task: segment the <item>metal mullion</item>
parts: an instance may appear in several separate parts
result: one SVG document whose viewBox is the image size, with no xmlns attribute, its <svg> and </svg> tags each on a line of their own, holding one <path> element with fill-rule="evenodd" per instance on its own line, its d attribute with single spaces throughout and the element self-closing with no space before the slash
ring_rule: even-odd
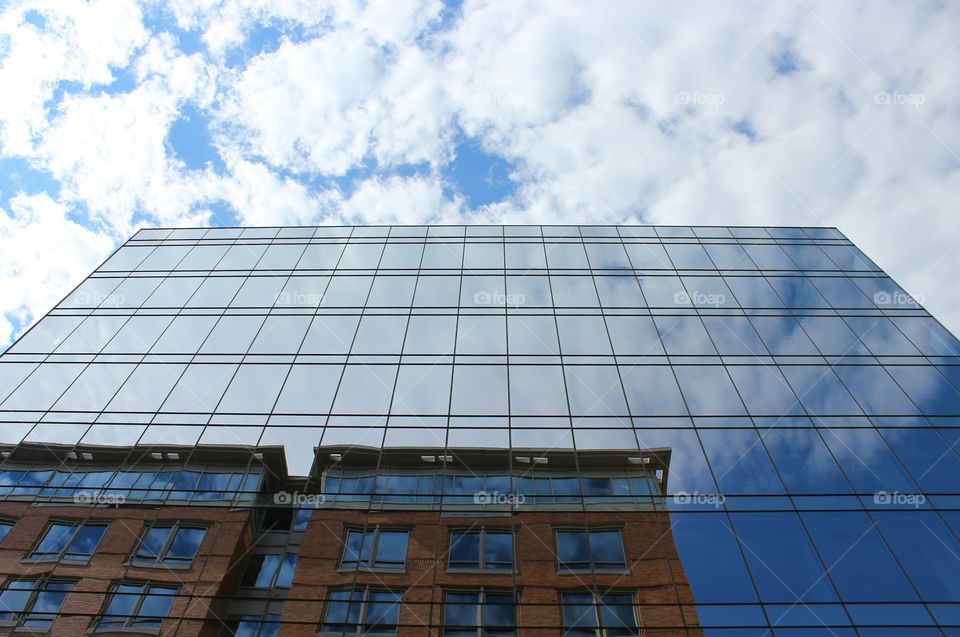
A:
<svg viewBox="0 0 960 637">
<path fill-rule="evenodd" d="M 210 331 L 204 339 L 198 346 L 196 352 L 190 355 L 190 359 L 184 366 L 183 370 L 178 376 L 177 380 L 173 383 L 161 402 L 157 408 L 157 410 L 146 424 L 144 431 L 144 435 L 151 424 L 154 424 L 157 416 L 161 412 L 164 405 L 170 397 L 178 385 L 182 380 L 187 371 L 196 359 L 199 352 L 203 345 L 212 333 L 216 326 L 225 314 L 226 307 L 219 314 L 219 318 L 214 323 Z M 155 343 L 159 341 L 177 318 L 183 315 L 183 311 L 189 302 L 197 293 L 203 285 L 205 281 L 211 278 L 211 274 L 215 271 L 216 265 L 220 263 L 232 247 L 236 246 L 240 235 L 239 234 L 228 243 L 227 242 L 228 247 L 217 261 L 210 269 L 208 273 L 199 278 L 203 279 L 199 285 L 175 312 L 174 317 L 171 321 L 158 337 Z M 183 461 L 184 465 L 192 456 L 192 452 Z M 183 258 L 185 258 L 192 252 L 192 248 Z M 128 457 L 132 456 L 133 452 L 132 449 Z M 234 298 L 238 292 L 239 293 L 240 287 L 234 295 Z M 227 385 L 224 390 L 224 394 L 229 386 Z M 144 302 L 145 302 L 151 297 L 147 297 Z M 206 425 L 203 425 L 205 433 Z M 178 265 L 184 260 L 182 258 Z M 222 400 L 222 396 L 221 394 L 220 400 Z M 201 431 L 201 436 L 204 434 Z"/>
<path fill-rule="evenodd" d="M 135 621 L 139 616 L 140 610 L 149 590 L 149 582 L 144 582 L 141 587 L 141 591 L 137 597 L 137 601 L 131 611 L 124 623 L 124 627 L 128 628 L 133 626 Z"/>
<path fill-rule="evenodd" d="M 759 606 L 761 612 L 768 626 L 773 626 L 774 624 L 771 620 L 766 608 L 761 602 L 762 598 L 759 589 L 745 553 L 744 548 L 738 537 L 733 533 L 734 536 L 737 540 L 738 553 L 750 579 L 753 591 L 756 597 L 756 601 L 755 605 Z M 705 460 L 713 478 L 716 487 L 719 493 L 721 491 L 721 487 L 715 471 L 712 466 L 712 463 L 703 445 L 699 432 L 699 427 L 694 423 L 693 429 L 703 450 Z M 737 393 L 739 399 L 752 425 L 752 429 L 757 436 L 758 440 L 762 444 L 759 433 L 746 405 L 741 396 L 737 387 L 725 366 L 721 364 L 725 374 Z M 722 512 L 716 513 L 725 517 L 728 528 L 732 530 L 734 527 L 731 513 L 725 505 Z M 698 308 L 694 308 L 697 317 L 700 321 L 701 325 L 707 334 L 712 346 L 716 349 L 714 342 L 704 324 Z M 692 423 L 694 417 L 688 406 L 686 398 L 681 390 L 681 394 L 684 404 Z M 777 479 L 783 488 L 785 493 L 792 503 L 792 496 L 786 488 L 778 472 Z M 765 447 L 762 447 L 772 465 L 774 464 Z M 678 275 L 682 288 L 686 291 L 686 286 L 683 281 Z M 676 271 L 672 258 L 668 251 L 667 256 Z M 681 619 L 686 623 L 683 613 L 681 611 Z M 673 362 L 669 361 L 671 369 L 673 371 Z M 675 371 L 674 373 L 675 380 L 680 388 L 680 383 L 676 381 Z M 655 329 L 659 330 L 654 320 Z"/>
<path fill-rule="evenodd" d="M 832 567 L 828 567 L 822 556 L 820 551 L 816 546 L 815 542 L 806 522 L 801 514 L 801 512 L 796 505 L 796 503 L 793 497 L 794 494 L 788 489 L 786 484 L 782 477 L 780 468 L 777 465 L 773 458 L 772 454 L 770 454 L 765 441 L 759 430 L 756 427 L 756 423 L 754 422 L 754 428 L 757 434 L 759 443 L 767 454 L 771 462 L 771 466 L 779 479 L 784 486 L 786 493 L 793 508 L 789 511 L 785 511 L 785 513 L 792 513 L 795 517 L 803 535 L 807 540 L 816 557 L 818 564 L 822 570 L 825 578 L 836 595 L 838 602 L 851 626 L 858 626 L 850 613 L 847 603 L 841 600 L 841 595 L 832 575 L 830 571 Z M 841 475 L 851 488 L 851 492 L 854 492 L 853 484 L 848 478 L 846 473 L 839 463 L 836 459 L 834 453 L 824 438 L 820 427 L 814 427 L 812 429 L 817 437 L 825 447 L 826 452 L 835 464 Z M 810 417 L 793 387 L 788 381 L 786 385 L 790 390 L 791 394 L 796 398 L 797 403 L 808 417 Z M 738 545 L 743 544 L 739 540 L 739 536 L 735 533 L 736 529 L 735 525 L 733 523 L 733 518 L 729 511 L 727 513 L 727 517 L 730 523 L 730 528 L 734 531 L 734 535 L 738 540 Z M 752 577 L 752 571 L 746 559 L 745 552 L 743 555 L 745 565 L 748 570 L 748 574 Z M 857 498 L 857 503 L 861 510 L 869 516 L 865 508 L 859 498 Z M 786 379 L 781 369 L 779 364 L 773 364 L 782 378 Z M 765 609 L 761 610 L 768 622 L 770 621 Z M 771 287 L 776 295 L 782 299 L 779 292 L 772 286 Z M 760 602 L 759 591 L 759 587 L 757 587 L 758 603 L 762 606 L 762 602 Z M 798 322 L 798 325 L 803 333 L 806 334 L 806 332 L 802 325 Z M 763 343 L 765 350 L 770 351 L 761 337 L 761 343 Z M 749 260 L 753 260 L 745 249 L 744 252 Z M 807 606 L 803 602 L 798 600 L 798 603 L 803 606 Z M 819 347 L 810 339 L 818 351 L 819 353 Z M 762 279 L 766 282 L 766 277 L 761 274 Z M 851 393 L 851 397 L 856 403 L 856 400 Z M 680 617 L 684 617 L 685 622 L 685 616 L 682 612 Z M 756 328 L 751 325 L 756 333 Z M 753 421 L 752 415 L 750 416 L 752 423 Z M 867 518 L 872 520 L 872 516 Z M 928 608 L 928 613 L 932 616 Z M 708 258 L 711 258 L 708 252 Z M 825 366 L 829 369 L 829 365 Z M 822 511 L 822 508 L 817 510 Z M 739 299 L 738 301 L 737 300 L 739 306 Z M 717 484 L 719 490 L 719 483 L 718 485 Z"/>
<path fill-rule="evenodd" d="M 174 540 L 177 531 L 179 527 L 179 520 L 170 527 L 170 531 L 164 543 L 164 545 L 157 557 L 157 563 L 164 564 L 166 559 L 166 556 Z"/>
<path fill-rule="evenodd" d="M 367 568 L 372 569 L 376 568 L 376 555 L 377 555 L 380 537 L 379 525 L 372 530 L 370 554 L 368 560 Z"/>
</svg>

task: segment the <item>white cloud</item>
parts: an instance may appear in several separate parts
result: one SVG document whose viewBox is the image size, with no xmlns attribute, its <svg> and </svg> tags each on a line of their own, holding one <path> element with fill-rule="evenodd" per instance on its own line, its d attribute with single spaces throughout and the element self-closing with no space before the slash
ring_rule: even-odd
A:
<svg viewBox="0 0 960 637">
<path fill-rule="evenodd" d="M 46 193 L 32 196 L 16 196 L 10 200 L 9 209 L 3 209 L 0 215 L 0 289 L 4 290 L 0 298 L 0 343 L 8 342 L 13 327 L 9 319 L 14 318 L 26 326 L 41 316 L 107 257 L 114 246 L 114 239 L 105 232 L 91 230 L 68 218 L 67 208 L 51 199 Z"/>
<path fill-rule="evenodd" d="M 353 33 L 332 35 L 301 44 L 286 42 L 274 53 L 261 56 L 252 62 L 238 80 L 233 98 L 223 114 L 238 123 L 242 129 L 232 131 L 233 136 L 242 133 L 237 140 L 248 145 L 273 165 L 298 171 L 343 174 L 352 166 L 363 160 L 369 148 L 370 133 L 375 117 L 369 105 L 384 73 L 384 63 L 377 47 Z"/>
<path fill-rule="evenodd" d="M 336 200 L 339 193 L 322 193 L 318 196 L 313 194 L 305 187 L 292 179 L 279 177 L 262 164 L 241 160 L 231 161 L 231 178 L 220 183 L 221 197 L 237 210 L 242 225 L 307 225 L 317 222 L 321 214 L 322 201 Z"/>
<path fill-rule="evenodd" d="M 90 212 L 115 237 L 125 236 L 145 215 L 161 223 L 204 222 L 216 201 L 229 203 L 243 223 L 483 221 L 521 223 L 646 221 L 659 223 L 837 225 L 954 329 L 960 328 L 960 302 L 950 290 L 953 273 L 960 269 L 960 227 L 955 223 L 960 140 L 955 77 L 960 64 L 960 4 L 747 3 L 735 11 L 710 3 L 663 6 L 655 13 L 633 2 L 576 3 L 492 0 L 466 2 L 448 32 L 432 31 L 443 11 L 439 2 L 177 1 L 169 6 L 180 28 L 200 32 L 207 51 L 183 56 L 169 36 L 145 33 L 136 4 L 119 0 L 84 5 L 40 5 L 50 27 L 44 33 L 23 22 L 26 4 L 15 4 L 0 17 L 0 33 L 10 36 L 6 56 L 0 60 L 2 152 L 26 156 L 61 182 L 60 204 Z M 509 198 L 473 210 L 443 176 L 461 129 L 487 151 L 510 160 L 517 188 Z M 223 169 L 190 170 L 169 148 L 168 130 L 187 104 L 210 114 Z M 249 35 L 262 26 L 297 29 L 297 35 L 243 63 L 226 65 L 224 54 L 257 50 Z M 100 86 L 129 63 L 135 71 L 136 87 L 124 94 L 100 94 Z M 64 79 L 88 89 L 66 97 L 51 116 L 44 106 Z M 337 176 L 361 174 L 345 191 L 329 186 Z M 414 176 L 397 176 L 393 168 L 406 164 L 427 165 Z M 776 62 L 793 59 L 798 67 L 778 76 Z"/>
<path fill-rule="evenodd" d="M 442 184 L 437 178 L 418 176 L 406 178 L 394 176 L 386 179 L 374 178 L 363 181 L 352 195 L 338 206 L 334 214 L 345 223 L 393 224 L 458 223 L 464 222 L 459 216 L 465 204 L 460 196 L 450 201 L 444 194 Z"/>
<path fill-rule="evenodd" d="M 197 55 L 176 55 L 172 38 L 160 35 L 148 44 L 135 64 L 140 83 L 130 92 L 69 95 L 61 102 L 37 151 L 42 158 L 42 165 L 62 183 L 64 199 L 83 202 L 93 217 L 112 227 L 118 236 L 129 235 L 134 227 L 133 219 L 137 212 L 148 212 L 160 223 L 184 223 L 189 219 L 201 222 L 190 212 L 194 205 L 215 196 L 219 178 L 208 171 L 189 171 L 170 152 L 167 142 L 168 130 L 185 102 L 192 101 L 199 107 L 209 104 L 215 92 L 216 72 Z"/>
<path fill-rule="evenodd" d="M 35 137 L 43 133 L 46 126 L 45 103 L 52 98 L 58 82 L 77 82 L 86 88 L 112 82 L 114 68 L 124 65 L 135 49 L 146 41 L 147 35 L 142 23 L 140 7 L 132 0 L 103 0 L 92 2 L 60 2 L 49 0 L 29 3 L 16 1 L 0 15 L 0 35 L 9 37 L 9 52 L 0 64 L 0 82 L 4 96 L 0 103 L 0 149 L 6 154 L 32 155 Z M 46 23 L 42 31 L 23 19 L 28 10 L 36 11 Z"/>
</svg>

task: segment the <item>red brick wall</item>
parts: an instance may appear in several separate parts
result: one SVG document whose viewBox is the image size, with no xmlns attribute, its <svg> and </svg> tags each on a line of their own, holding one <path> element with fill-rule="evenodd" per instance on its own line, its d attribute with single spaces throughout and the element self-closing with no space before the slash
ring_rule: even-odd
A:
<svg viewBox="0 0 960 637">
<path fill-rule="evenodd" d="M 442 591 L 446 588 L 464 587 L 521 588 L 518 622 L 525 637 L 552 636 L 560 634 L 559 590 L 598 586 L 601 590 L 612 587 L 635 592 L 640 624 L 648 635 L 692 635 L 696 633 L 685 630 L 679 604 L 690 604 L 693 600 L 669 531 L 669 519 L 665 513 L 619 511 L 598 513 L 568 512 L 529 512 L 498 516 L 463 516 L 421 511 L 394 511 L 369 514 L 363 511 L 317 510 L 304 536 L 296 576 L 283 612 L 283 620 L 297 625 L 286 625 L 281 635 L 315 635 L 323 614 L 322 600 L 330 589 L 354 584 L 393 587 L 403 592 L 399 637 L 440 634 L 435 628 L 442 624 Z M 558 574 L 553 526 L 586 525 L 621 527 L 629 570 L 626 574 Z M 372 525 L 412 527 L 405 573 L 336 572 L 346 526 L 361 526 Z M 517 573 L 447 573 L 446 564 L 450 529 L 474 526 L 513 527 L 516 540 Z M 696 617 L 691 608 L 686 617 L 687 626 L 696 626 Z"/>
<path fill-rule="evenodd" d="M 222 624 L 214 618 L 224 613 L 225 598 L 230 595 L 238 582 L 252 538 L 249 511 L 217 507 L 173 506 L 149 508 L 120 507 L 34 506 L 26 503 L 0 502 L 0 515 L 18 521 L 0 545 L 0 573 L 5 581 L 11 577 L 47 574 L 77 580 L 61 607 L 61 615 L 48 634 L 54 636 L 76 637 L 90 629 L 92 616 L 101 613 L 111 582 L 127 579 L 173 584 L 179 587 L 179 596 L 174 602 L 168 619 L 163 623 L 161 635 L 188 635 L 202 637 L 218 635 Z M 147 568 L 127 564 L 145 525 L 155 521 L 174 521 L 178 519 L 202 522 L 210 526 L 191 566 L 185 569 Z M 24 561 L 52 519 L 84 519 L 109 520 L 109 525 L 93 557 L 84 565 Z M 2 628 L 0 634 L 10 634 L 11 628 Z"/>
</svg>

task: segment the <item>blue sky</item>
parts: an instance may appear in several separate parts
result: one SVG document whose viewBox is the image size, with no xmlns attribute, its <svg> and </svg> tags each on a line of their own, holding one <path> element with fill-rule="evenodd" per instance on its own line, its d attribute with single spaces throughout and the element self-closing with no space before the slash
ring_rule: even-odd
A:
<svg viewBox="0 0 960 637">
<path fill-rule="evenodd" d="M 0 12 L 0 280 L 0 345 L 15 337 L 137 228 L 146 225 L 373 223 L 625 223 L 837 225 L 952 327 L 960 327 L 960 299 L 951 291 L 960 242 L 956 213 L 960 175 L 960 98 L 955 80 L 960 66 L 960 5 L 953 3 L 744 2 L 731 9 L 706 2 L 669 6 L 633 2 L 423 1 L 316 2 L 101 0 L 74 3 L 8 0 Z"/>
</svg>

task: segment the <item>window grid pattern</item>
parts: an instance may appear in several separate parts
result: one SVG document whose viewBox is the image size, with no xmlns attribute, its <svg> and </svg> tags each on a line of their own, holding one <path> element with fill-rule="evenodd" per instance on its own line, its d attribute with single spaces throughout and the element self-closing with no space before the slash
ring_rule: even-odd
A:
<svg viewBox="0 0 960 637">
<path fill-rule="evenodd" d="M 444 617 L 442 634 L 446 637 L 510 637 L 516 634 L 516 594 L 511 591 L 501 591 L 493 589 L 483 589 L 476 591 L 445 591 L 444 596 Z"/>
<path fill-rule="evenodd" d="M 406 560 L 409 531 L 405 529 L 395 529 L 377 527 L 370 529 L 347 528 L 340 568 L 345 569 L 367 569 L 404 570 Z"/>
<path fill-rule="evenodd" d="M 59 561 L 79 563 L 86 563 L 92 557 L 108 526 L 108 522 L 99 522 L 55 521 L 49 525 L 39 542 L 29 554 L 28 559 L 40 561 Z"/>
<path fill-rule="evenodd" d="M 40 578 L 9 579 L 0 591 L 0 625 L 10 625 L 33 632 L 46 632 L 58 615 L 63 601 L 73 586 L 73 582 L 42 577 Z"/>
<path fill-rule="evenodd" d="M 102 615 L 95 620 L 96 630 L 120 630 L 125 629 L 151 631 L 159 629 L 168 614 L 178 589 L 174 587 L 147 583 L 118 583 L 113 585 Z"/>
<path fill-rule="evenodd" d="M 960 580 L 940 568 L 960 555 L 958 420 L 960 416 L 960 342 L 836 229 L 820 228 L 543 226 L 493 227 L 428 227 L 142 230 L 0 358 L 0 416 L 17 442 L 285 445 L 292 475 L 307 475 L 317 444 L 383 447 L 672 450 L 666 494 L 655 502 L 674 516 L 673 538 L 698 603 L 724 606 L 724 615 L 703 614 L 703 625 L 756 628 L 827 625 L 848 634 L 863 626 L 904 625 L 934 634 L 957 623 L 947 602 L 960 597 Z M 373 474 L 370 502 L 358 486 L 331 491 L 361 507 L 404 501 L 409 484 L 379 490 Z M 0 473 L 0 493 L 34 496 L 45 486 L 5 462 Z M 416 497 L 428 499 L 446 478 L 437 472 L 416 485 Z M 803 621 L 784 611 L 809 587 Z M 465 488 L 449 492 L 476 506 Z M 897 604 L 893 620 L 883 605 Z"/>
<path fill-rule="evenodd" d="M 350 589 L 332 590 L 329 594 L 320 630 L 321 634 L 396 634 L 399 618 L 401 594 L 397 592 L 368 587 Z"/>
<path fill-rule="evenodd" d="M 558 529 L 555 533 L 557 548 L 558 565 L 560 573 L 577 571 L 596 572 L 607 571 L 622 572 L 627 569 L 624 547 L 621 532 L 616 529 Z"/>
<path fill-rule="evenodd" d="M 193 524 L 176 522 L 172 524 L 168 523 L 160 523 L 152 525 L 146 529 L 132 557 L 132 562 L 140 566 L 173 566 L 186 567 L 191 564 L 206 534 L 207 528 Z"/>
<path fill-rule="evenodd" d="M 0 496 L 31 496 L 54 499 L 67 498 L 80 503 L 94 503 L 103 498 L 122 497 L 127 500 L 224 501 L 253 499 L 259 490 L 262 476 L 258 473 L 190 470 L 174 467 L 151 471 L 105 469 L 93 470 L 78 467 L 73 470 L 56 470 L 45 467 L 32 468 L 28 467 L 14 469 L 12 464 L 0 471 Z"/>
<path fill-rule="evenodd" d="M 513 531 L 506 529 L 482 528 L 481 529 L 455 530 L 450 532 L 450 546 L 448 562 L 448 568 L 452 570 L 475 570 L 512 571 L 514 567 L 514 544 Z"/>
</svg>

